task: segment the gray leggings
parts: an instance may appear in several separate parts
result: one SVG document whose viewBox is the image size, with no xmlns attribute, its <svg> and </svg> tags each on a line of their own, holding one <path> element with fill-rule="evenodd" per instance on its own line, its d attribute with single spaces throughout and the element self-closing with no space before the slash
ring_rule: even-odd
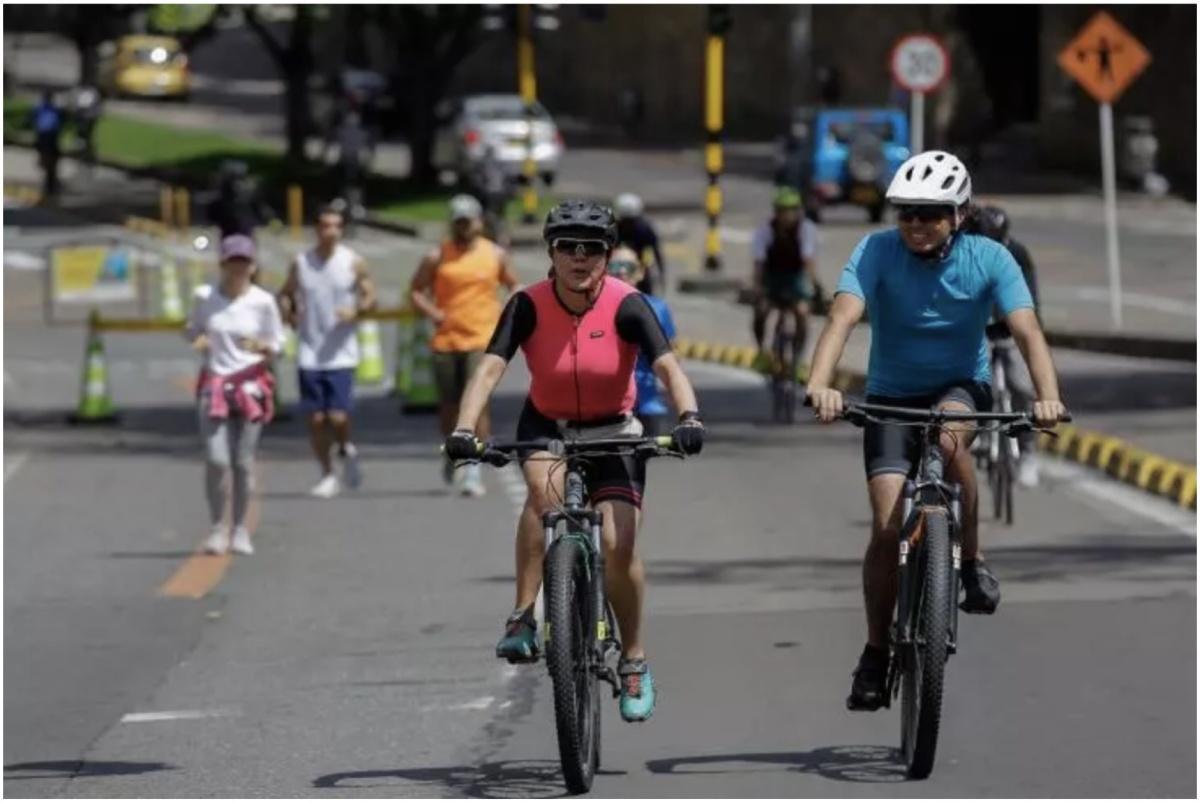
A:
<svg viewBox="0 0 1200 802">
<path fill-rule="evenodd" d="M 207 412 L 207 403 L 202 401 L 199 406 L 199 420 L 200 432 L 206 448 L 206 490 L 211 522 L 215 526 L 222 521 L 226 504 L 225 475 L 232 468 L 232 522 L 235 527 L 244 524 L 250 496 L 254 488 L 254 462 L 257 445 L 263 426 L 261 422 L 249 422 L 237 416 L 221 420 L 210 418 Z"/>
</svg>

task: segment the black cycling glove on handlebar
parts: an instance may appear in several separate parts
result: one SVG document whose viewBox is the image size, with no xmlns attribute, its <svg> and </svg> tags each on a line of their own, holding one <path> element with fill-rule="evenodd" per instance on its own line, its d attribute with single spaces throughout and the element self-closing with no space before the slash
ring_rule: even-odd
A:
<svg viewBox="0 0 1200 802">
<path fill-rule="evenodd" d="M 691 455 L 699 454 L 703 447 L 705 429 L 698 413 L 689 411 L 680 415 L 680 423 L 672 431 L 672 436 L 677 446 L 684 454 Z"/>
<path fill-rule="evenodd" d="M 456 431 L 447 437 L 444 444 L 445 455 L 452 460 L 478 459 L 480 455 L 480 442 L 473 432 L 469 430 L 461 429 Z"/>
</svg>

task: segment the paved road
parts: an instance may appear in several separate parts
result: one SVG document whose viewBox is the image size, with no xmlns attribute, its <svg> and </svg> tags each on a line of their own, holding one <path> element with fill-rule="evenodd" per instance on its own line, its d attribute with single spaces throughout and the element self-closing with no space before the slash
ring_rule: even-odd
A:
<svg viewBox="0 0 1200 802">
<path fill-rule="evenodd" d="M 69 429 L 30 397 L 5 409 L 5 781 L 9 795 L 97 797 L 166 796 L 558 796 L 548 680 L 542 667 L 514 670 L 495 662 L 490 651 L 511 600 L 511 530 L 518 498 L 508 473 L 488 472 L 489 495 L 476 503 L 449 498 L 440 483 L 430 419 L 397 417 L 394 402 L 377 389 L 364 398 L 359 431 L 368 477 L 361 493 L 322 503 L 304 495 L 315 476 L 298 422 L 273 426 L 264 439 L 258 555 L 234 560 L 219 583 L 200 599 L 159 598 L 155 591 L 186 563 L 206 531 L 193 417 L 183 389 L 166 370 L 142 378 L 119 429 Z M 650 571 L 648 641 L 663 694 L 653 721 L 630 728 L 606 708 L 605 769 L 596 791 L 605 796 L 762 796 L 1189 795 L 1195 790 L 1195 519 L 1065 466 L 1053 466 L 1045 488 L 1020 494 L 1014 530 L 986 526 L 985 543 L 1004 584 L 1005 602 L 996 618 L 964 620 L 961 654 L 952 661 L 943 748 L 931 781 L 904 785 L 895 760 L 899 714 L 850 715 L 841 705 L 862 638 L 858 569 L 865 528 L 857 431 L 806 424 L 789 431 L 767 425 L 759 380 L 729 369 L 691 364 L 714 436 L 702 457 L 654 464 L 643 544 Z M 6 339 L 7 367 L 15 354 L 75 355 L 78 339 L 39 338 L 31 323 Z M 525 376 L 518 365 L 506 379 L 497 416 L 511 428 Z M 180 352 L 172 343 L 143 339 L 140 358 L 169 360 Z M 21 385 L 30 368 L 17 361 L 14 382 Z"/>
</svg>

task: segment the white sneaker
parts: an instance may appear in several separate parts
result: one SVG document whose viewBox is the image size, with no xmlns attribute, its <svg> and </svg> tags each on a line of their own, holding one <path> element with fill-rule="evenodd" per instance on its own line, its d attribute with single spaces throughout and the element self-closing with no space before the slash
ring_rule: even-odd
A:
<svg viewBox="0 0 1200 802">
<path fill-rule="evenodd" d="M 1018 482 L 1022 487 L 1029 488 L 1034 488 L 1038 486 L 1039 482 L 1039 468 L 1037 456 L 1031 454 L 1021 458 L 1018 464 Z"/>
<path fill-rule="evenodd" d="M 486 495 L 486 489 L 482 479 L 481 467 L 477 464 L 465 466 L 463 479 L 460 487 L 460 491 L 463 496 L 478 498 Z"/>
<path fill-rule="evenodd" d="M 244 526 L 240 526 L 235 529 L 232 540 L 231 546 L 231 550 L 236 553 L 244 555 L 252 555 L 254 552 L 254 548 L 251 542 L 248 530 Z"/>
<path fill-rule="evenodd" d="M 353 444 L 347 443 L 343 460 L 343 479 L 347 487 L 355 489 L 361 486 L 362 478 L 361 469 L 359 463 L 357 450 Z"/>
<path fill-rule="evenodd" d="M 222 524 L 218 524 L 213 530 L 210 536 L 206 540 L 203 547 L 203 551 L 208 554 L 217 555 L 224 555 L 228 550 L 230 546 L 228 532 Z"/>
<path fill-rule="evenodd" d="M 341 490 L 340 482 L 335 475 L 331 473 L 323 477 L 321 481 L 311 489 L 310 494 L 315 497 L 329 499 L 338 495 Z"/>
</svg>

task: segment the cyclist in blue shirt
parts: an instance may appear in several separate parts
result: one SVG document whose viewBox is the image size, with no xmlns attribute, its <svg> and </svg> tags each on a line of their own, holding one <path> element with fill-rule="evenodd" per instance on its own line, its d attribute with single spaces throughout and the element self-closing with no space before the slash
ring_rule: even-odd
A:
<svg viewBox="0 0 1200 802">
<path fill-rule="evenodd" d="M 668 434 L 673 423 L 668 425 L 667 417 L 669 410 L 661 394 L 657 377 L 644 355 L 639 354 L 635 371 L 635 381 L 637 389 L 635 412 L 643 426 L 645 436 L 650 437 Z M 646 268 L 633 249 L 621 246 L 614 250 L 607 269 L 609 274 L 633 286 L 639 286 L 646 276 Z M 660 297 L 648 294 L 644 295 L 669 342 L 673 342 L 676 336 L 675 324 L 666 302 Z"/>
<path fill-rule="evenodd" d="M 896 173 L 886 196 L 898 211 L 899 227 L 866 236 L 845 265 L 827 322 L 816 346 L 808 391 L 817 416 L 825 424 L 837 419 L 843 408 L 842 394 L 831 387 L 832 377 L 852 328 L 869 311 L 871 340 L 866 401 L 887 405 L 982 412 L 991 408 L 990 363 L 985 328 L 995 306 L 1004 317 L 1032 375 L 1036 392 L 1032 412 L 1037 425 L 1054 426 L 1067 411 L 1060 397 L 1055 369 L 1022 272 L 1008 250 L 994 240 L 960 231 L 971 196 L 971 181 L 965 166 L 953 154 L 931 150 L 907 160 Z M 914 471 L 920 445 L 918 429 L 868 423 L 864 433 L 864 458 L 873 523 L 862 572 L 869 639 L 857 667 L 847 706 L 852 710 L 876 710 L 885 703 L 889 629 L 896 598 L 900 502 L 904 481 Z M 999 583 L 982 560 L 978 543 L 977 486 L 970 448 L 972 432 L 965 427 L 943 434 L 948 479 L 962 485 L 962 575 L 965 597 L 960 607 L 968 613 L 992 614 L 1000 602 Z"/>
</svg>

